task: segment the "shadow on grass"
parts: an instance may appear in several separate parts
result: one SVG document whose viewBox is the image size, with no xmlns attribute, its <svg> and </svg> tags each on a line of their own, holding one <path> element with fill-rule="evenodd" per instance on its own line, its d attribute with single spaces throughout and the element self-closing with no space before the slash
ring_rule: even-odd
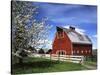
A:
<svg viewBox="0 0 100 75">
<path fill-rule="evenodd" d="M 50 67 L 58 63 L 57 61 L 36 61 L 32 62 L 25 62 L 21 64 L 18 63 L 13 65 L 12 66 L 13 69 L 16 68 L 14 69 L 26 67 L 29 68 L 43 68 Z"/>
<path fill-rule="evenodd" d="M 57 61 L 44 60 L 40 61 L 42 60 L 38 61 L 25 62 L 21 64 L 17 63 L 17 64 L 12 65 L 12 72 L 10 73 L 14 74 L 27 73 L 35 73 L 33 72 L 38 73 L 40 72 L 38 71 L 43 72 L 41 71 L 45 69 L 46 71 L 48 67 L 49 68 L 50 68 L 57 64 L 59 64 L 59 62 Z"/>
</svg>

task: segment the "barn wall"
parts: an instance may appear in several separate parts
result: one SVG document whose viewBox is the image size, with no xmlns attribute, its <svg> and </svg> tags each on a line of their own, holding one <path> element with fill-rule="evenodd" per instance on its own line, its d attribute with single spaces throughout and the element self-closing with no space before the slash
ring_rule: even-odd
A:
<svg viewBox="0 0 100 75">
<path fill-rule="evenodd" d="M 60 50 L 64 50 L 66 53 L 67 54 L 71 54 L 71 42 L 69 38 L 68 37 L 65 32 L 63 32 L 64 36 L 63 38 L 58 38 L 57 34 L 56 32 L 56 36 L 53 42 L 52 49 L 53 49 L 52 54 L 56 54 L 56 52 Z"/>
<path fill-rule="evenodd" d="M 81 55 L 88 56 L 92 55 L 92 45 L 86 44 L 73 44 L 73 55 Z"/>
</svg>

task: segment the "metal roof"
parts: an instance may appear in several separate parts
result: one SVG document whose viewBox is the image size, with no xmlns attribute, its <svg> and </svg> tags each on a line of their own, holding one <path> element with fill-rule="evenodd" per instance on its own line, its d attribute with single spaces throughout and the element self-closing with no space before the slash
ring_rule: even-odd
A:
<svg viewBox="0 0 100 75">
<path fill-rule="evenodd" d="M 74 29 L 76 28 L 70 27 L 69 29 L 61 27 L 58 28 L 64 29 L 63 30 L 68 36 L 72 43 L 87 44 L 92 44 L 91 40 L 90 39 L 87 35 L 83 34 L 81 34 Z"/>
</svg>

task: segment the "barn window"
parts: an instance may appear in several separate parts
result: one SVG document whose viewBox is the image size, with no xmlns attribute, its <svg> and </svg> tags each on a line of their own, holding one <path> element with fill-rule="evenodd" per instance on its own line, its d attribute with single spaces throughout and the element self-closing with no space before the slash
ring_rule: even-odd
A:
<svg viewBox="0 0 100 75">
<path fill-rule="evenodd" d="M 86 53 L 87 55 L 87 50 L 85 51 Z"/>
<path fill-rule="evenodd" d="M 58 52 L 58 55 L 60 55 L 60 52 Z"/>
<path fill-rule="evenodd" d="M 59 51 L 58 54 L 61 55 L 65 55 L 65 52 L 63 51 Z"/>
<path fill-rule="evenodd" d="M 80 52 L 83 53 L 83 50 Z"/>
<path fill-rule="evenodd" d="M 74 53 L 73 49 L 72 51 L 72 55 Z"/>
<path fill-rule="evenodd" d="M 77 53 L 79 53 L 79 50 L 77 50 Z"/>
<path fill-rule="evenodd" d="M 62 55 L 65 55 L 65 52 L 62 51 Z"/>
<path fill-rule="evenodd" d="M 63 55 L 63 51 L 60 51 L 60 55 Z"/>
<path fill-rule="evenodd" d="M 64 36 L 64 32 L 62 31 L 58 31 L 57 35 L 58 39 L 61 38 L 65 37 Z"/>
<path fill-rule="evenodd" d="M 91 53 L 91 50 L 89 50 L 89 53 Z"/>
</svg>

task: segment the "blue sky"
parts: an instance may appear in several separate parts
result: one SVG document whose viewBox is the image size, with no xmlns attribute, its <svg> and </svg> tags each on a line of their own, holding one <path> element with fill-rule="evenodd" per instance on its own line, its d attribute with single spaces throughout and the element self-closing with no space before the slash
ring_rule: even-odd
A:
<svg viewBox="0 0 100 75">
<path fill-rule="evenodd" d="M 36 16 L 35 14 L 35 19 L 39 21 L 40 21 L 44 18 L 46 17 L 48 18 L 47 22 L 48 24 L 53 26 L 53 27 L 50 32 L 50 35 L 48 39 L 49 39 L 50 43 L 52 43 L 52 41 L 54 38 L 54 37 L 56 30 L 56 26 L 61 26 L 67 28 L 71 25 L 71 26 L 75 26 L 76 28 L 76 30 L 89 36 L 92 41 L 93 45 L 93 48 L 97 48 L 97 8 L 96 6 L 84 5 L 69 4 L 65 4 L 49 3 L 39 2 L 35 2 L 32 4 L 38 7 L 37 10 L 38 14 Z M 51 47 L 50 45 L 49 47 Z"/>
</svg>

